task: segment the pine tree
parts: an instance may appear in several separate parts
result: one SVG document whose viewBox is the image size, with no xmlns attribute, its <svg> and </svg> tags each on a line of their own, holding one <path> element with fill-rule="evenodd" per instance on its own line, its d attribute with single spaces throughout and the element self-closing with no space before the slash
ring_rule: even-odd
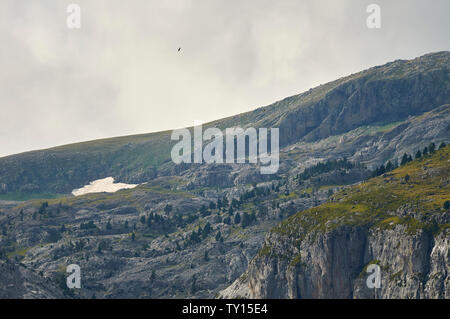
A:
<svg viewBox="0 0 450 319">
<path fill-rule="evenodd" d="M 200 242 L 200 240 L 199 233 L 195 231 L 194 230 L 191 234 L 190 238 L 190 242 L 194 244 Z"/>
<path fill-rule="evenodd" d="M 167 204 L 164 209 L 164 212 L 167 214 L 171 212 L 172 210 L 172 206 L 169 204 Z"/>
<path fill-rule="evenodd" d="M 222 236 L 220 231 L 220 229 L 216 235 L 215 240 L 218 242 L 221 240 Z"/>
<path fill-rule="evenodd" d="M 450 200 L 449 202 L 448 200 L 444 202 L 443 208 L 446 210 L 450 210 Z"/>
<path fill-rule="evenodd" d="M 415 159 L 420 159 L 422 156 L 422 154 L 420 150 L 418 150 L 415 156 Z"/>
<path fill-rule="evenodd" d="M 387 161 L 389 162 L 386 164 L 386 172 L 392 171 L 394 168 L 394 166 L 391 161 Z"/>
<path fill-rule="evenodd" d="M 234 219 L 234 222 L 235 224 L 239 224 L 241 220 L 240 214 L 238 213 L 237 212 Z"/>
<path fill-rule="evenodd" d="M 202 237 L 205 238 L 208 236 L 212 229 L 210 223 L 208 222 L 205 226 L 202 231 Z"/>
<path fill-rule="evenodd" d="M 231 224 L 231 219 L 228 215 L 228 217 L 224 218 L 223 223 L 229 225 Z"/>
<path fill-rule="evenodd" d="M 433 142 L 429 144 L 428 149 L 431 155 L 432 154 L 435 152 L 435 145 Z"/>
<path fill-rule="evenodd" d="M 223 201 L 223 207 L 226 208 L 227 207 L 229 203 L 227 198 L 225 197 L 224 196 L 222 203 Z"/>
<path fill-rule="evenodd" d="M 243 215 L 241 226 L 244 228 L 245 228 L 249 225 L 251 221 L 250 222 L 250 217 L 248 213 L 246 211 Z"/>
<path fill-rule="evenodd" d="M 396 169 L 400 166 L 398 164 L 398 159 L 395 159 L 393 165 L 394 163 L 394 169 Z"/>
<path fill-rule="evenodd" d="M 408 161 L 408 156 L 405 152 L 401 160 L 401 164 L 400 164 L 401 166 L 405 165 Z"/>
</svg>

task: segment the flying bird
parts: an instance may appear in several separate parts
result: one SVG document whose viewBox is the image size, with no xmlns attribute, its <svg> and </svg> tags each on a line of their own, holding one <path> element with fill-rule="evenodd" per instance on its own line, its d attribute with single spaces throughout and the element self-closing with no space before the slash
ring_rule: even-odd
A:
<svg viewBox="0 0 450 319">
<path fill-rule="evenodd" d="M 181 51 L 181 47 L 179 47 L 178 50 L 179 53 Z"/>
</svg>

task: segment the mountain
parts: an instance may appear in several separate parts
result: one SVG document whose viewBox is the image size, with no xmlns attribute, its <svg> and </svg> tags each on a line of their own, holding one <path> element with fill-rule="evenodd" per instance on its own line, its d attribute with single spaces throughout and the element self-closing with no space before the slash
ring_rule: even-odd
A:
<svg viewBox="0 0 450 319">
<path fill-rule="evenodd" d="M 383 175 L 335 194 L 327 203 L 295 214 L 279 224 L 268 233 L 262 248 L 250 264 L 247 271 L 220 295 L 225 298 L 388 298 L 450 298 L 449 254 L 450 242 L 450 188 L 449 145 L 430 156 L 426 156 Z M 366 287 L 367 268 L 371 263 L 381 266 L 381 288 L 377 291 Z"/>
<path fill-rule="evenodd" d="M 441 52 L 422 56 L 413 60 L 399 60 L 345 77 L 256 110 L 206 124 L 205 127 L 217 127 L 221 129 L 238 126 L 245 127 L 280 127 L 280 146 L 288 149 L 297 143 L 314 143 L 331 137 L 349 133 L 358 128 L 369 126 L 381 127 L 387 124 L 406 121 L 412 116 L 419 116 L 450 102 L 449 76 L 450 52 Z M 29 152 L 0 158 L 0 192 L 4 199 L 22 198 L 27 194 L 36 197 L 53 197 L 59 194 L 66 194 L 94 180 L 110 176 L 120 182 L 141 183 L 159 176 L 179 175 L 183 167 L 177 167 L 171 162 L 170 151 L 174 143 L 170 139 L 170 131 L 106 139 L 68 145 L 45 150 Z M 428 133 L 430 137 L 445 137 L 448 132 L 448 124 L 439 123 L 438 132 Z M 392 156 L 397 150 L 388 149 L 384 157 Z M 346 151 L 346 156 L 353 156 L 356 149 Z M 236 179 L 229 181 L 228 185 L 232 185 Z M 240 179 L 237 172 L 234 177 Z"/>
<path fill-rule="evenodd" d="M 0 258 L 0 280 L 1 284 L 0 289 L 0 299 L 53 299 L 57 298 L 59 299 L 64 298 L 64 295 L 56 284 L 48 279 L 46 279 L 23 266 L 24 265 L 18 265 L 4 258 Z"/>
<path fill-rule="evenodd" d="M 74 298 L 213 298 L 222 290 L 221 296 L 321 297 L 327 294 L 320 288 L 326 284 L 312 270 L 294 272 L 308 279 L 303 286 L 284 281 L 285 274 L 294 274 L 280 262 L 280 269 L 274 277 L 268 277 L 267 287 L 252 277 L 273 261 L 272 248 L 285 245 L 287 255 L 299 248 L 300 264 L 305 262 L 339 274 L 339 290 L 330 287 L 329 295 L 344 297 L 365 297 L 366 291 L 352 282 L 354 274 L 376 257 L 385 268 L 385 259 L 373 249 L 381 249 L 371 237 L 373 225 L 391 217 L 395 231 L 412 218 L 434 226 L 417 238 L 406 232 L 374 233 L 378 241 L 390 236 L 393 241 L 403 243 L 401 254 L 406 262 L 408 254 L 428 254 L 434 245 L 439 261 L 448 245 L 448 241 L 439 241 L 434 225 L 444 234 L 447 215 L 439 209 L 419 211 L 405 207 L 403 213 L 380 210 L 391 201 L 389 194 L 398 195 L 395 188 L 380 196 L 376 216 L 370 215 L 371 205 L 360 211 L 345 211 L 338 200 L 347 201 L 344 193 L 353 194 L 359 185 L 382 184 L 415 187 L 418 178 L 411 171 L 409 183 L 389 179 L 395 166 L 400 171 L 418 164 L 400 165 L 432 143 L 437 147 L 450 141 L 449 52 L 438 52 L 407 61 L 399 60 L 334 81 L 259 109 L 209 123 L 204 127 L 280 127 L 280 169 L 276 174 L 262 175 L 258 164 L 174 164 L 169 156 L 173 143 L 169 131 L 156 133 L 107 139 L 69 145 L 0 158 L 0 255 L 7 256 L 8 265 L 16 267 L 13 273 L 29 271 L 34 281 L 55 285 L 54 295 Z M 445 275 L 449 269 L 431 255 L 420 260 L 421 273 L 427 276 L 418 287 L 411 278 L 419 273 L 415 268 L 404 272 L 411 294 L 391 284 L 393 292 L 383 292 L 383 296 L 445 297 Z M 73 189 L 110 176 L 119 182 L 140 184 L 135 188 L 109 193 L 93 193 L 75 197 L 70 194 Z M 353 261 L 348 270 L 347 261 L 334 260 L 313 237 L 328 245 L 344 245 L 346 238 L 354 238 L 355 251 L 339 251 Z M 81 266 L 82 289 L 65 290 L 65 269 L 70 263 Z M 448 197 L 445 170 L 434 170 L 430 163 L 425 171 L 433 175 L 433 192 Z M 292 237 L 299 239 L 304 233 L 312 243 L 297 241 L 304 246 L 293 248 L 283 232 L 286 218 L 295 228 Z M 314 208 L 323 213 L 321 207 L 329 207 L 322 220 L 337 226 L 332 230 L 317 226 L 311 216 Z M 411 194 L 432 201 L 432 194 L 422 194 L 411 187 Z M 412 199 L 402 195 L 394 205 L 407 205 Z M 298 223 L 292 215 L 304 213 L 309 217 Z M 308 248 L 315 249 L 313 259 L 302 255 Z M 288 293 L 280 288 L 272 280 L 278 280 L 290 289 Z M 257 288 L 249 291 L 246 278 Z M 339 224 L 349 218 L 355 219 L 355 223 Z M 357 244 L 360 238 L 373 250 L 366 251 L 366 244 Z M 18 294 L 25 297 L 30 294 L 24 289 Z M 423 161 L 435 161 L 434 157 L 425 156 Z M 0 276 L 0 284 L 11 280 Z M 431 287 L 426 292 L 421 288 L 425 284 Z M 400 261 L 392 269 L 400 271 Z M 444 159 L 439 165 L 449 165 Z"/>
</svg>

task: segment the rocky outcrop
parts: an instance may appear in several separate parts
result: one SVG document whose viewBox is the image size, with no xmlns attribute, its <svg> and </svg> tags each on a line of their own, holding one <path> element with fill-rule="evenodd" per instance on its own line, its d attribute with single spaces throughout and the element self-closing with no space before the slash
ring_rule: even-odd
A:
<svg viewBox="0 0 450 319">
<path fill-rule="evenodd" d="M 7 264 L 15 269 L 0 278 L 0 283 L 15 284 L 4 290 L 7 296 L 29 296 L 20 283 L 28 277 L 39 286 L 41 279 L 61 279 L 63 266 L 78 263 L 83 271 L 83 287 L 76 297 L 95 298 L 212 298 L 222 289 L 221 297 L 314 298 L 424 297 L 448 299 L 448 212 L 441 214 L 442 201 L 448 197 L 448 162 L 437 166 L 426 163 L 430 158 L 423 158 L 423 165 L 410 174 L 412 182 L 407 183 L 404 176 L 389 173 L 375 179 L 378 184 L 368 201 L 361 201 L 358 194 L 365 192 L 363 182 L 371 176 L 371 169 L 390 160 L 397 161 L 405 152 L 412 155 L 432 143 L 450 142 L 450 114 L 448 76 L 449 52 L 442 52 L 409 61 L 398 61 L 341 79 L 259 109 L 204 125 L 220 127 L 281 127 L 280 169 L 276 175 L 262 175 L 257 164 L 174 164 L 170 159 L 170 132 L 165 132 L 95 141 L 0 158 L 0 193 L 2 198 L 23 198 L 24 193 L 67 193 L 96 179 L 112 176 L 119 182 L 142 184 L 135 188 L 108 194 L 88 194 L 78 197 L 68 196 L 24 202 L 0 202 L 0 247 L 15 263 Z M 320 162 L 343 160 L 352 161 L 353 168 L 331 168 L 300 179 L 303 170 Z M 367 290 L 365 268 L 374 261 L 382 268 L 382 289 Z M 345 192 L 353 192 L 356 198 L 340 204 Z M 51 294 L 34 289 L 37 298 L 52 298 Z M 432 189 L 425 191 L 420 182 L 433 180 Z M 320 215 L 313 209 L 331 198 Z M 266 232 L 288 216 L 287 221 L 278 226 L 265 237 Z M 437 206 L 426 210 L 418 209 L 419 204 Z M 394 187 L 378 194 L 387 185 Z M 403 193 L 393 196 L 399 188 Z"/>
<path fill-rule="evenodd" d="M 310 102 L 289 111 L 280 121 L 280 136 L 282 145 L 288 145 L 299 140 L 312 141 L 323 139 L 328 136 L 341 134 L 360 126 L 381 122 L 402 120 L 412 115 L 417 115 L 449 102 L 450 89 L 449 82 L 448 54 L 443 52 L 436 55 L 426 55 L 412 61 L 397 61 L 350 76 L 335 86 L 330 82 L 331 88 L 318 102 L 312 97 Z M 308 101 L 308 94 L 313 96 L 320 87 L 306 94 L 301 101 Z M 448 65 L 441 69 L 438 65 L 446 59 Z M 411 68 L 412 64 L 416 64 L 417 68 Z M 439 83 L 435 87 L 434 83 Z"/>
<path fill-rule="evenodd" d="M 272 232 L 266 239 L 265 247 L 251 263 L 246 273 L 220 294 L 222 298 L 367 298 L 450 298 L 450 289 L 449 234 L 444 232 L 435 236 L 423 229 L 412 235 L 406 234 L 404 225 L 387 230 L 378 230 L 361 227 L 354 228 L 344 227 L 322 234 L 312 234 L 307 236 L 299 243 L 297 238 L 288 238 Z M 370 273 L 365 272 L 370 263 L 379 265 L 381 269 L 381 289 L 368 289 L 366 282 Z"/>
<path fill-rule="evenodd" d="M 65 297 L 60 288 L 55 285 L 56 284 L 26 268 L 22 265 L 15 264 L 6 259 L 0 259 L 0 299 L 44 299 L 63 298 Z"/>
<path fill-rule="evenodd" d="M 448 180 L 450 172 L 448 162 L 450 147 L 446 147 L 429 157 L 422 158 L 382 176 L 347 189 L 335 195 L 330 202 L 295 214 L 275 227 L 268 233 L 261 249 L 250 263 L 246 272 L 229 287 L 218 295 L 222 298 L 248 297 L 253 298 L 444 298 L 450 298 L 450 232 L 449 189 Z M 367 282 L 373 274 L 366 272 L 372 263 L 380 268 L 381 287 L 370 287 Z"/>
</svg>

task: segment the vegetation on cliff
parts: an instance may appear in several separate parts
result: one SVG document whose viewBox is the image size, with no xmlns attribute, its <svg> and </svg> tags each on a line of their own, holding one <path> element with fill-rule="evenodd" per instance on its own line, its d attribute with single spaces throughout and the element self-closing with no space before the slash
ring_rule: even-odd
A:
<svg viewBox="0 0 450 319">
<path fill-rule="evenodd" d="M 407 163 L 394 170 L 355 186 L 337 193 L 326 204 L 297 213 L 273 228 L 272 232 L 290 235 L 301 233 L 305 234 L 312 231 L 326 231 L 339 226 L 347 225 L 351 226 L 364 225 L 376 228 L 392 228 L 399 224 L 405 225 L 406 232 L 414 232 L 419 229 L 426 228 L 434 232 L 439 232 L 449 228 L 449 224 L 439 224 L 426 216 L 449 213 L 448 204 L 450 200 L 449 169 L 450 147 L 446 145 L 439 150 Z M 399 214 L 402 209 L 416 214 Z"/>
</svg>

